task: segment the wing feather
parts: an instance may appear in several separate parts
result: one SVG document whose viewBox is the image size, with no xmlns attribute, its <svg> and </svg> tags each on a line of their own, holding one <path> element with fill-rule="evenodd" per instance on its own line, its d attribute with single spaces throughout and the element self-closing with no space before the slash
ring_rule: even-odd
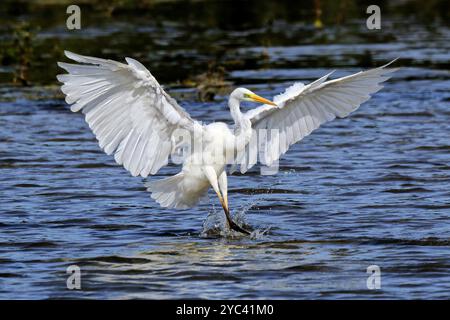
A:
<svg viewBox="0 0 450 320">
<path fill-rule="evenodd" d="M 279 142 L 272 137 L 264 143 L 257 141 L 258 151 L 251 147 L 247 147 L 237 160 L 243 174 L 257 162 L 247 160 L 254 158 L 254 153 L 259 152 L 261 163 L 269 166 L 288 150 L 289 146 L 299 141 L 308 135 L 322 124 L 338 117 L 342 118 L 347 116 L 383 87 L 380 83 L 390 78 L 390 74 L 398 69 L 385 68 L 395 61 L 395 60 L 383 66 L 336 79 L 327 81 L 330 73 L 305 86 L 301 83 L 296 83 L 290 87 L 283 93 L 274 97 L 274 102 L 278 104 L 278 109 L 268 105 L 263 105 L 247 112 L 245 116 L 251 121 L 254 135 L 261 129 L 279 131 Z M 279 143 L 279 147 L 274 147 L 275 143 Z M 267 152 L 273 153 L 268 156 Z"/>
<path fill-rule="evenodd" d="M 123 165 L 134 176 L 140 175 L 144 177 L 154 174 L 163 166 L 167 164 L 171 149 L 172 135 L 176 129 L 182 128 L 190 131 L 201 130 L 202 126 L 197 122 L 167 94 L 147 69 L 139 62 L 130 58 L 126 58 L 126 64 L 110 60 L 84 56 L 65 51 L 65 55 L 79 64 L 59 62 L 59 66 L 69 73 L 56 76 L 58 80 L 63 83 L 61 90 L 66 96 L 66 102 L 71 105 L 71 111 L 76 112 L 80 111 L 84 113 L 86 121 L 98 140 L 101 148 L 108 154 L 113 154 L 116 162 Z"/>
</svg>

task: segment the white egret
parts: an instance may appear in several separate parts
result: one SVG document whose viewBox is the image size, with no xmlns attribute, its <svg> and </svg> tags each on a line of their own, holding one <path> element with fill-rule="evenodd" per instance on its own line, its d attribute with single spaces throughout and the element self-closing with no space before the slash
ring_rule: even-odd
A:
<svg viewBox="0 0 450 320">
<path fill-rule="evenodd" d="M 183 162 L 182 170 L 177 175 L 146 184 L 153 197 L 162 207 L 181 209 L 192 208 L 206 194 L 210 186 L 214 189 L 224 210 L 229 228 L 244 233 L 250 233 L 235 223 L 230 216 L 227 191 L 226 154 L 230 147 L 235 155 L 234 164 L 239 166 L 243 174 L 256 163 L 256 155 L 260 155 L 260 162 L 264 165 L 270 165 L 288 150 L 289 146 L 299 141 L 325 122 L 335 119 L 345 117 L 354 111 L 374 93 L 382 88 L 381 84 L 394 69 L 386 69 L 387 65 L 333 80 L 327 81 L 330 73 L 307 85 L 296 83 L 274 98 L 274 103 L 244 88 L 237 88 L 231 94 L 228 102 L 234 125 L 231 129 L 225 123 L 215 122 L 204 126 L 195 120 L 167 94 L 147 69 L 135 59 L 125 58 L 127 64 L 109 60 L 79 55 L 66 51 L 65 56 L 81 64 L 58 63 L 68 74 L 57 75 L 58 80 L 64 84 L 61 88 L 73 112 L 82 111 L 100 146 L 109 155 L 114 154 L 115 161 L 125 167 L 132 175 L 145 177 L 156 174 L 160 168 L 168 164 L 168 159 L 176 146 L 174 136 L 177 129 L 183 129 L 202 141 L 200 150 L 192 152 Z M 259 146 L 250 143 L 260 129 L 275 130 L 277 134 L 267 136 L 264 150 L 258 150 Z M 244 113 L 239 109 L 242 100 L 263 103 L 259 107 Z M 205 157 L 212 161 L 196 161 Z M 221 146 L 221 152 L 217 153 L 217 146 Z"/>
</svg>

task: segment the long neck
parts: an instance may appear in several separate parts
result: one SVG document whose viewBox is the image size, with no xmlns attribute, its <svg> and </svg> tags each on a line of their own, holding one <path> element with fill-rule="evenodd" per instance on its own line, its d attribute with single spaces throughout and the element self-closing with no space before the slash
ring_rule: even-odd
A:
<svg viewBox="0 0 450 320">
<path fill-rule="evenodd" d="M 231 115 L 235 123 L 236 127 L 241 127 L 243 123 L 243 116 L 240 110 L 240 101 L 237 99 L 231 96 L 228 103 L 229 105 Z"/>
</svg>

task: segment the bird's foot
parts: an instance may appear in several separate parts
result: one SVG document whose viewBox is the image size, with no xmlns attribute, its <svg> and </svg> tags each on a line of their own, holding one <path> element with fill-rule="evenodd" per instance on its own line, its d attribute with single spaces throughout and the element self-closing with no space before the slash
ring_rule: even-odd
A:
<svg viewBox="0 0 450 320">
<path fill-rule="evenodd" d="M 252 234 L 251 233 L 251 232 L 241 227 L 233 221 L 229 215 L 227 215 L 227 219 L 228 225 L 232 230 L 248 235 Z"/>
</svg>

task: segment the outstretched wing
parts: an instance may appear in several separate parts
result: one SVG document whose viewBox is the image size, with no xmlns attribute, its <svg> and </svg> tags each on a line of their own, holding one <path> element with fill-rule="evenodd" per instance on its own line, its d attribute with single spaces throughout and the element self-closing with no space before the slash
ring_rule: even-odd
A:
<svg viewBox="0 0 450 320">
<path fill-rule="evenodd" d="M 57 79 L 64 84 L 61 89 L 66 96 L 66 102 L 71 105 L 72 112 L 83 111 L 86 120 L 99 142 L 100 147 L 109 155 L 114 153 L 116 162 L 123 165 L 132 175 L 145 177 L 151 174 L 155 174 L 161 167 L 166 165 L 172 149 L 172 136 L 175 130 L 182 128 L 190 131 L 201 130 L 201 125 L 197 122 L 167 94 L 147 69 L 139 62 L 130 58 L 126 58 L 127 65 L 116 61 L 84 56 L 65 51 L 67 57 L 82 64 L 57 63 L 60 67 L 66 70 L 68 74 L 57 75 Z"/>
<path fill-rule="evenodd" d="M 238 158 L 242 174 L 255 164 L 258 154 L 261 163 L 269 166 L 288 150 L 290 146 L 307 136 L 322 124 L 337 117 L 342 118 L 347 116 L 383 87 L 380 83 L 390 78 L 388 74 L 397 70 L 385 68 L 396 60 L 377 68 L 329 81 L 326 81 L 331 73 L 307 85 L 297 83 L 290 87 L 283 93 L 274 97 L 274 101 L 278 106 L 278 108 L 268 105 L 263 105 L 247 112 L 245 116 L 252 122 L 253 134 L 252 141 Z M 266 129 L 264 134 L 260 134 L 261 129 Z M 262 139 L 266 141 L 257 141 Z"/>
</svg>

